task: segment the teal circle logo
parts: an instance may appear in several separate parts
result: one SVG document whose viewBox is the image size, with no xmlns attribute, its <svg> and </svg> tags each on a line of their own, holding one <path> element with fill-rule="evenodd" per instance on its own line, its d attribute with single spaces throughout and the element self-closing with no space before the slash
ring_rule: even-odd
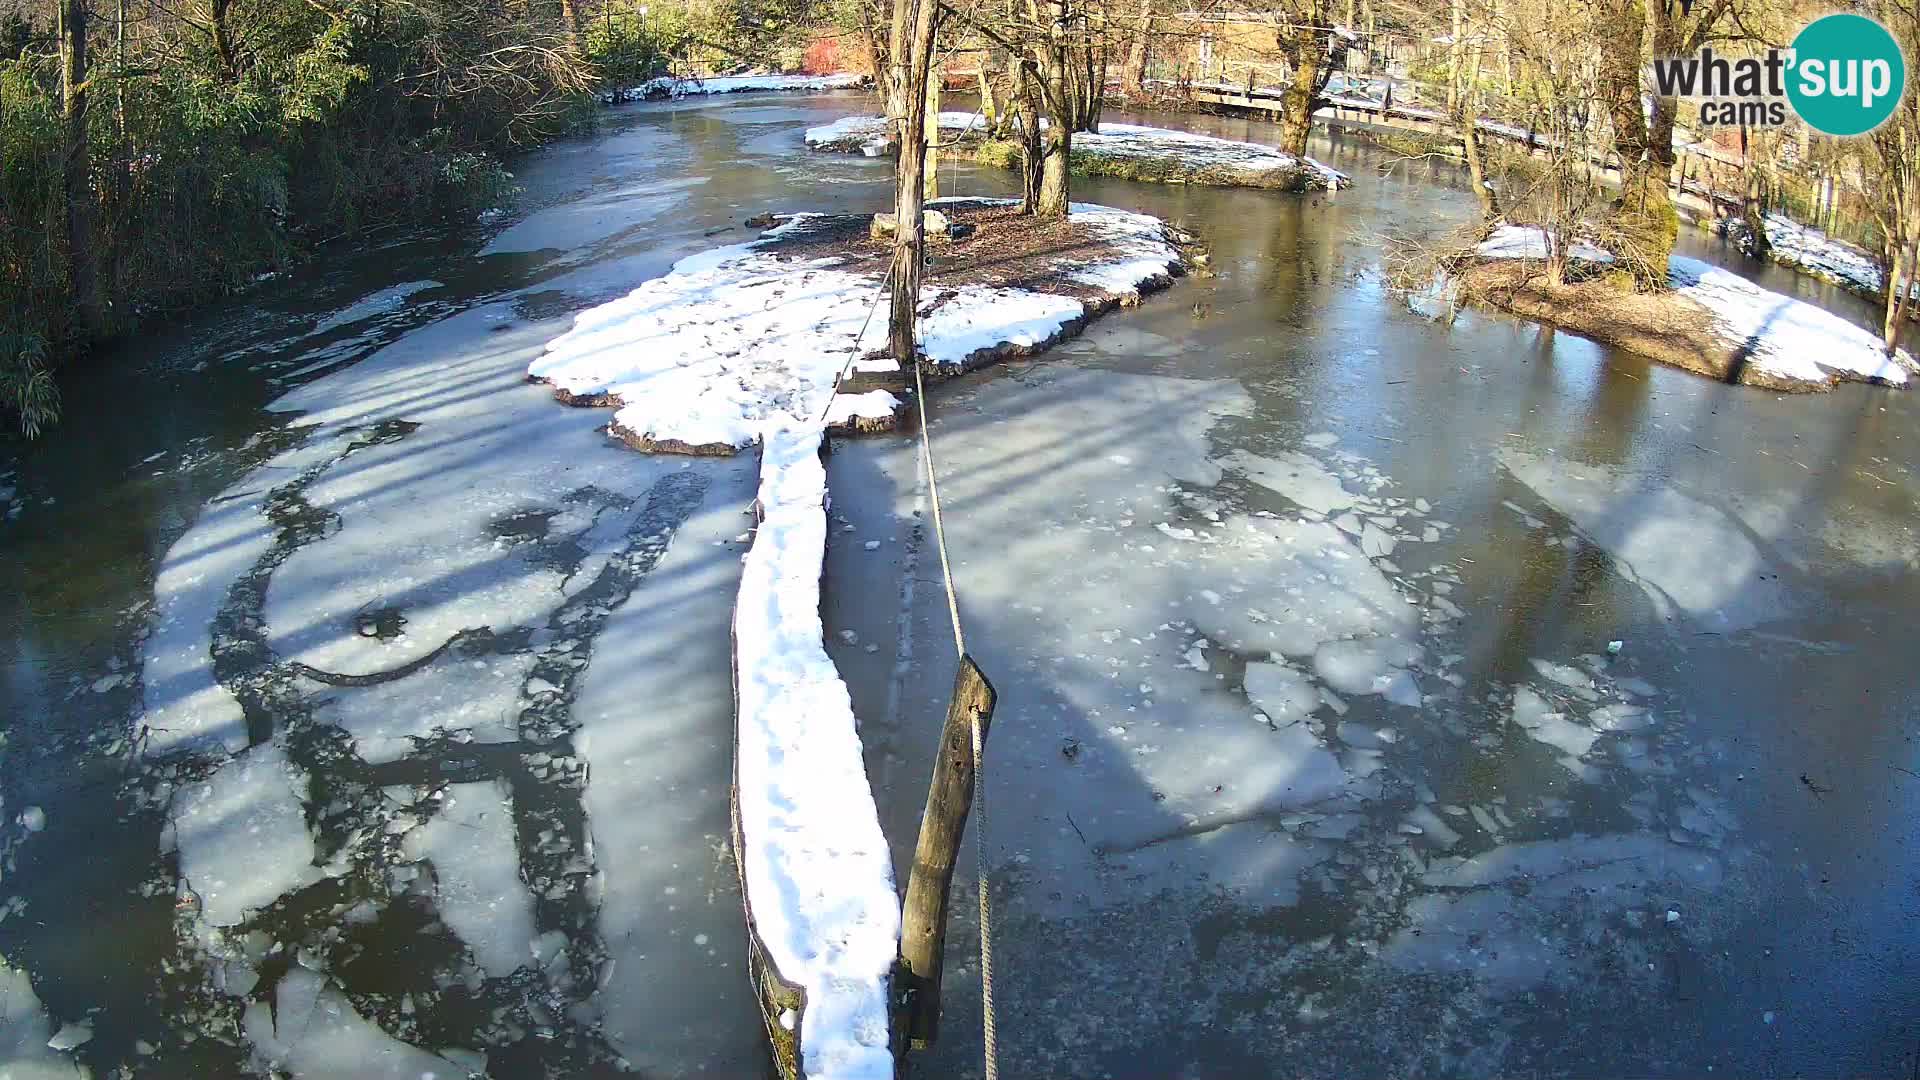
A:
<svg viewBox="0 0 1920 1080">
<path fill-rule="evenodd" d="M 1890 116 L 1907 88 L 1906 62 L 1896 39 L 1878 21 L 1855 14 L 1832 14 L 1809 23 L 1794 40 L 1792 65 L 1787 88 L 1789 100 L 1800 117 L 1816 131 L 1832 136 L 1851 136 L 1873 131 Z"/>
</svg>

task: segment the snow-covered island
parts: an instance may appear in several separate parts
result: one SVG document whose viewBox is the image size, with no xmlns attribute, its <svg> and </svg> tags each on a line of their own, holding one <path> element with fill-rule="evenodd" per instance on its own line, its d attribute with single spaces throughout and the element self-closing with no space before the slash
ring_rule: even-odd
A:
<svg viewBox="0 0 1920 1080">
<path fill-rule="evenodd" d="M 795 213 L 756 241 L 694 255 L 622 298 L 583 312 L 528 370 L 567 403 L 615 406 L 609 431 L 642 450 L 721 454 L 760 444 L 756 522 L 734 610 L 736 856 L 750 924 L 756 986 L 771 980 L 794 991 L 764 1010 L 777 1055 L 814 1080 L 885 1080 L 895 1072 L 890 1040 L 889 979 L 898 950 L 900 909 L 849 694 L 824 646 L 819 593 L 828 531 L 823 442 L 829 430 L 886 428 L 904 407 L 907 380 L 899 364 L 875 352 L 886 343 L 881 291 L 890 245 L 870 238 L 871 217 Z M 1181 238 L 1156 217 L 1078 203 L 1064 222 L 1028 222 L 1006 200 L 936 200 L 930 207 L 946 237 L 923 290 L 921 341 L 931 375 L 950 375 L 1003 357 L 1034 352 L 1074 332 L 1093 316 L 1166 284 L 1182 270 Z M 853 381 L 891 383 L 893 387 L 834 394 L 843 367 Z"/>
<path fill-rule="evenodd" d="M 1291 191 L 1328 190 L 1352 185 L 1349 177 L 1311 158 L 1299 157 L 1259 144 L 1154 127 L 1117 123 L 1101 123 L 1098 133 L 1076 132 L 1071 140 L 1071 168 L 1076 173 L 1153 182 L 1264 188 Z M 938 123 L 950 146 L 943 151 L 997 167 L 1012 167 L 1017 160 L 1017 144 L 1011 139 L 992 137 L 981 113 L 941 112 Z M 878 156 L 891 150 L 884 116 L 852 116 L 806 130 L 805 141 L 811 149 Z"/>
<path fill-rule="evenodd" d="M 1877 335 L 1817 306 L 1763 288 L 1738 275 L 1696 259 L 1673 255 L 1668 262 L 1669 289 L 1656 293 L 1629 293 L 1587 271 L 1606 268 L 1615 261 L 1612 254 L 1588 241 L 1576 241 L 1568 251 L 1575 270 L 1564 285 L 1549 285 L 1539 267 L 1547 252 L 1547 239 L 1539 228 L 1503 224 L 1452 265 L 1462 295 L 1476 302 L 1565 328 L 1684 369 L 1725 381 L 1789 391 L 1825 391 L 1841 381 L 1863 381 L 1903 387 L 1920 368 L 1904 349 L 1888 354 Z"/>
</svg>

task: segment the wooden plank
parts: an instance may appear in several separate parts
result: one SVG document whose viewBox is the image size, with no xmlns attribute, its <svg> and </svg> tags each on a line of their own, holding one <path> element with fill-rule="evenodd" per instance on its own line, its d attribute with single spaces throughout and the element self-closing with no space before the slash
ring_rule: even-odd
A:
<svg viewBox="0 0 1920 1080">
<path fill-rule="evenodd" d="M 941 979 L 951 880 L 974 793 L 973 724 L 979 723 L 983 746 L 998 695 L 970 656 L 962 656 L 941 736 L 903 907 L 901 956 L 895 988 L 905 1013 L 901 1024 L 913 1049 L 923 1049 L 936 1042 L 939 1024 Z"/>
</svg>

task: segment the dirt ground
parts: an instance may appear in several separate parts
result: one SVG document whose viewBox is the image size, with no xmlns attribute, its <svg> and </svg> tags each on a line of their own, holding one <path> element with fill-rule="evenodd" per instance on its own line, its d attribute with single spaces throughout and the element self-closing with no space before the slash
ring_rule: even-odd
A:
<svg viewBox="0 0 1920 1080">
<path fill-rule="evenodd" d="M 926 285 L 941 287 L 976 285 L 1022 289 L 1069 296 L 1096 303 L 1108 297 L 1103 291 L 1064 277 L 1061 264 L 1082 265 L 1103 256 L 1103 241 L 1083 224 L 1067 220 L 1050 221 L 1021 216 L 1017 207 L 997 200 L 946 201 L 935 208 L 954 222 L 973 230 L 962 238 L 929 237 Z M 841 269 L 886 274 L 892 254 L 892 239 L 874 240 L 869 233 L 871 218 L 865 215 L 834 215 L 822 217 L 764 243 L 768 252 L 799 259 L 842 258 Z"/>
</svg>

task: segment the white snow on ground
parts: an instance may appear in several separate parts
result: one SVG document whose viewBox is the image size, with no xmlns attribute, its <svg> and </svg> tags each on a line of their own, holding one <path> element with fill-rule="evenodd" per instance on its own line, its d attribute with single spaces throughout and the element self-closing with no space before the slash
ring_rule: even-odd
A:
<svg viewBox="0 0 1920 1080">
<path fill-rule="evenodd" d="M 844 117 L 827 124 L 807 128 L 803 137 L 807 145 L 814 149 L 857 146 L 884 149 L 888 144 L 888 122 L 884 116 L 853 115 Z M 938 129 L 946 136 L 970 131 L 984 131 L 987 126 L 984 116 L 976 112 L 942 111 L 938 116 Z"/>
<path fill-rule="evenodd" d="M 1322 182 L 1330 186 L 1349 186 L 1349 177 L 1313 159 L 1296 157 L 1265 145 L 1162 128 L 1120 123 L 1101 123 L 1098 133 L 1076 132 L 1072 137 L 1073 151 L 1111 159 L 1168 159 L 1199 168 L 1212 167 L 1241 170 L 1254 173 L 1305 167 L 1318 174 Z M 887 120 L 879 116 L 848 116 L 827 124 L 806 129 L 805 142 L 816 149 L 851 147 L 857 139 L 861 148 L 884 148 L 888 141 Z M 982 114 L 950 111 L 939 114 L 939 127 L 944 136 L 987 127 Z"/>
<path fill-rule="evenodd" d="M 435 894 L 439 915 L 471 951 L 479 967 L 491 976 L 503 977 L 533 962 L 531 945 L 535 937 L 533 900 L 521 878 L 509 789 L 498 780 L 450 785 L 443 793 L 438 811 L 429 821 L 407 833 L 402 844 L 407 859 L 431 861 L 438 887 Z"/>
<path fill-rule="evenodd" d="M 579 314 L 572 331 L 548 344 L 547 354 L 529 367 L 529 374 L 573 395 L 607 394 L 621 401 L 613 425 L 656 441 L 677 441 L 696 447 L 738 448 L 751 442 L 763 425 L 888 417 L 899 401 L 883 390 L 833 398 L 834 384 L 851 351 L 868 352 L 884 346 L 884 319 L 869 319 L 879 292 L 877 275 L 838 270 L 832 257 L 804 263 L 782 258 L 756 241 L 683 258 L 668 275 L 642 285 L 628 296 Z M 1057 296 L 970 285 L 927 290 L 923 347 L 931 359 L 959 365 L 978 349 L 1002 342 L 1037 344 L 1086 311 L 1080 300 Z M 1076 203 L 1072 213 L 1111 246 L 1113 254 L 1097 261 L 1060 259 L 1064 276 L 1115 293 L 1133 292 L 1146 282 L 1164 277 L 1179 258 L 1161 222 L 1149 216 Z M 772 231 L 772 237 L 804 228 L 813 215 L 802 214 Z"/>
<path fill-rule="evenodd" d="M 1551 456 L 1508 450 L 1500 453 L 1500 461 L 1517 478 L 1610 554 L 1622 574 L 1640 586 L 1661 616 L 1683 615 L 1709 630 L 1725 632 L 1748 628 L 1787 613 L 1789 594 L 1775 578 L 1764 575 L 1770 565 L 1741 523 L 1714 506 L 1683 494 L 1662 481 L 1602 466 L 1587 465 Z"/>
<path fill-rule="evenodd" d="M 55 1027 L 44 1011 L 33 990 L 27 973 L 0 960 L 0 1080 L 79 1080 L 86 1072 L 70 1058 L 49 1046 L 49 1038 L 56 1036 Z"/>
<path fill-rule="evenodd" d="M 249 1005 L 244 1016 L 244 1028 L 258 1065 L 298 1080 L 448 1080 L 467 1075 L 467 1069 L 392 1037 L 356 1012 L 348 1000 L 321 975 L 296 965 L 281 978 L 274 990 L 272 1005 L 262 999 Z"/>
<path fill-rule="evenodd" d="M 1670 280 L 1675 291 L 1700 303 L 1715 315 L 1715 327 L 1723 339 L 1750 350 L 1749 364 L 1780 378 L 1819 383 L 1828 382 L 1835 373 L 1905 385 L 1914 361 L 1903 351 L 1889 357 L 1877 335 L 1819 307 L 1765 289 L 1736 274 L 1695 259 L 1673 256 L 1670 261 Z"/>
<path fill-rule="evenodd" d="M 777 415 L 793 422 L 814 421 L 823 415 L 850 350 L 868 351 L 885 345 L 885 320 L 867 321 L 878 293 L 873 276 L 831 269 L 836 260 L 782 261 L 755 242 L 710 251 L 681 260 L 668 275 L 642 285 L 625 298 L 580 313 L 572 331 L 549 343 L 546 354 L 529 367 L 529 374 L 575 395 L 607 393 L 623 402 L 613 417 L 617 427 L 657 440 L 678 440 L 693 446 L 743 447 L 753 440 L 762 424 Z M 889 416 L 899 403 L 892 395 L 877 391 L 834 401 L 833 419 Z M 769 235 L 802 228 L 812 215 L 797 215 Z M 867 334 L 855 342 L 864 322 Z"/>
<path fill-rule="evenodd" d="M 206 779 L 183 787 L 175 797 L 170 827 L 173 845 L 178 852 L 183 891 L 198 899 L 198 921 L 210 927 L 229 927 L 283 895 L 319 879 L 321 872 L 313 863 L 316 848 L 305 818 L 306 777 L 276 744 L 264 744 L 233 757 Z"/>
<path fill-rule="evenodd" d="M 1875 334 L 1819 307 L 1761 287 L 1732 272 L 1693 258 L 1671 256 L 1668 273 L 1673 291 L 1702 305 L 1713 315 L 1714 330 L 1725 342 L 1739 350 L 1751 367 L 1779 379 L 1824 385 L 1840 375 L 1904 385 L 1916 363 L 1903 349 L 1890 357 Z M 1479 257 L 1501 259 L 1545 259 L 1546 239 L 1540 228 L 1508 225 L 1498 229 L 1476 249 Z M 1613 255 L 1586 242 L 1577 240 L 1569 251 L 1574 258 L 1603 263 L 1613 262 Z"/>
<path fill-rule="evenodd" d="M 698 80 L 682 80 L 676 84 L 676 95 L 695 93 L 702 94 L 717 94 L 757 90 L 823 90 L 855 88 L 864 82 L 864 76 L 843 73 L 830 75 L 750 75 L 717 77 Z"/>
<path fill-rule="evenodd" d="M 826 542 L 825 481 L 818 426 L 768 428 L 764 435 L 758 503 L 762 519 L 744 567 L 734 626 L 738 672 L 738 793 L 745 850 L 740 853 L 754 918 L 778 971 L 808 991 L 803 1041 L 804 1071 L 809 1077 L 891 1077 L 894 1064 L 888 1041 L 888 974 L 898 950 L 899 910 L 893 886 L 890 850 L 880 828 L 848 692 L 823 645 L 819 586 Z"/>
<path fill-rule="evenodd" d="M 1172 158 L 1198 167 L 1222 167 L 1260 172 L 1303 167 L 1315 171 L 1328 186 L 1344 186 L 1352 183 L 1347 176 L 1311 158 L 1298 158 L 1265 145 L 1161 128 L 1117 123 L 1101 123 L 1097 133 L 1075 133 L 1072 138 L 1073 149 L 1092 155 L 1117 159 Z"/>
<path fill-rule="evenodd" d="M 705 79 L 661 76 L 635 86 L 599 93 L 600 100 L 606 104 L 637 101 L 653 98 L 673 98 L 750 91 L 816 91 L 858 88 L 866 83 L 866 77 L 854 74 L 808 75 L 778 75 L 763 74 L 710 77 Z"/>
<path fill-rule="evenodd" d="M 1767 214 L 1763 220 L 1773 260 L 1814 276 L 1868 293 L 1878 293 L 1885 287 L 1880 263 L 1867 251 L 1777 214 Z M 1722 231 L 1745 231 L 1743 221 L 1736 216 L 1723 220 Z"/>
<path fill-rule="evenodd" d="M 1055 334 L 1065 323 L 1084 314 L 1084 305 L 1074 297 L 1012 289 L 970 288 L 958 290 L 926 290 L 935 305 L 920 323 L 926 355 L 944 365 L 961 366 L 978 350 L 989 349 L 1003 342 L 1029 347 L 1037 346 Z"/>
<path fill-rule="evenodd" d="M 1548 251 L 1547 237 L 1543 229 L 1529 226 L 1501 225 L 1475 251 L 1481 258 L 1500 259 L 1546 259 Z M 1610 265 L 1615 260 L 1612 254 L 1584 240 L 1576 240 L 1567 248 L 1571 258 Z"/>
</svg>

